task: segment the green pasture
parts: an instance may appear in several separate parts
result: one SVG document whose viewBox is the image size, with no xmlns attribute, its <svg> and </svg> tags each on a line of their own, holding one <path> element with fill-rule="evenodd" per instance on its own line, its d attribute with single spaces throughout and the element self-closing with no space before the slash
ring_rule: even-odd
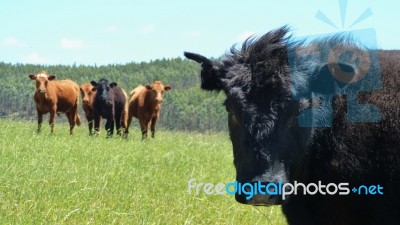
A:
<svg viewBox="0 0 400 225">
<path fill-rule="evenodd" d="M 188 179 L 195 178 L 196 182 L 225 183 L 234 181 L 235 175 L 230 142 L 227 133 L 199 133 L 158 131 L 155 138 L 143 142 L 138 128 L 132 126 L 130 135 L 127 141 L 116 136 L 106 140 L 104 131 L 97 137 L 89 137 L 86 124 L 76 128 L 74 135 L 70 137 L 67 124 L 56 123 L 54 135 L 50 135 L 50 129 L 47 123 L 43 124 L 42 133 L 36 134 L 36 122 L 0 119 L 0 224 L 286 224 L 280 207 L 256 207 L 242 205 L 236 202 L 231 195 L 206 195 L 202 193 L 198 195 L 188 193 Z"/>
</svg>

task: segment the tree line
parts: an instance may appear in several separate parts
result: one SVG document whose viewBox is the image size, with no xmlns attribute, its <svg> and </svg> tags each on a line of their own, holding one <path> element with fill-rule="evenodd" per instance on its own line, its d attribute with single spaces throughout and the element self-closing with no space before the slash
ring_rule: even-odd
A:
<svg viewBox="0 0 400 225">
<path fill-rule="evenodd" d="M 190 61 L 179 58 L 173 59 L 161 59 L 148 62 L 134 63 L 134 62 L 121 65 L 115 64 L 103 66 L 73 65 L 46 65 L 16 64 L 0 63 L 0 117 L 9 117 L 17 119 L 36 120 L 36 110 L 33 95 L 35 88 L 35 83 L 27 77 L 30 74 L 35 74 L 43 70 L 55 75 L 57 80 L 68 79 L 73 80 L 79 84 L 85 83 L 102 78 L 106 78 L 117 83 L 129 93 L 134 88 L 139 85 L 151 84 L 155 80 L 160 80 L 166 85 L 170 85 L 173 89 L 165 94 L 158 125 L 157 126 L 165 129 L 174 130 L 197 131 L 215 131 L 226 130 L 227 122 L 225 109 L 222 106 L 224 95 L 215 93 L 203 91 L 199 88 L 200 84 L 199 69 L 198 64 Z M 66 121 L 64 115 L 56 119 Z M 83 119 L 85 117 L 80 108 L 80 114 Z M 134 124 L 130 126 L 135 126 L 138 124 Z"/>
</svg>

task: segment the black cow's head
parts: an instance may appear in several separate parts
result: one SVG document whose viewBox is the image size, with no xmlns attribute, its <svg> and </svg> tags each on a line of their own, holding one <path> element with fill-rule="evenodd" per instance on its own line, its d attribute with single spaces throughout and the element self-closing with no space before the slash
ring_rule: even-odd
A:
<svg viewBox="0 0 400 225">
<path fill-rule="evenodd" d="M 299 127 L 298 118 L 300 111 L 316 107 L 313 101 L 294 99 L 289 66 L 289 56 L 292 52 L 287 35 L 288 27 L 283 27 L 268 33 L 257 39 L 251 38 L 245 41 L 241 50 L 231 48 L 231 54 L 226 55 L 221 62 L 213 61 L 199 54 L 184 52 L 185 57 L 201 64 L 201 87 L 206 90 L 223 91 L 226 96 L 225 106 L 228 116 L 229 133 L 233 145 L 234 165 L 236 169 L 236 180 L 241 183 L 251 183 L 260 181 L 264 184 L 293 181 L 295 179 L 306 177 L 307 166 L 304 158 L 308 154 L 305 149 L 313 132 L 312 128 Z M 276 195 L 255 195 L 251 200 L 246 200 L 245 196 L 236 194 L 236 200 L 246 204 L 261 205 L 282 204 L 281 196 Z M 323 73 L 331 65 L 315 64 L 300 64 L 298 70 L 304 69 L 311 73 Z M 318 79 L 310 83 L 299 78 L 297 87 L 318 84 Z M 310 61 L 305 57 L 304 62 Z"/>
<path fill-rule="evenodd" d="M 284 119 L 296 113 L 296 108 L 289 105 L 289 85 L 286 75 L 287 71 L 286 64 L 286 53 L 282 41 L 287 29 L 282 29 L 267 34 L 257 42 L 250 39 L 244 43 L 242 51 L 231 49 L 232 54 L 224 58 L 222 63 L 214 62 L 201 55 L 185 52 L 185 56 L 201 64 L 201 87 L 207 90 L 224 91 L 227 97 L 224 104 L 228 115 L 229 134 L 233 145 L 234 163 L 236 170 L 236 180 L 241 183 L 252 183 L 260 181 L 264 184 L 272 182 L 287 182 L 289 174 L 290 155 L 296 150 L 292 149 L 290 135 L 285 133 L 285 129 L 291 126 L 293 122 Z M 269 204 L 278 204 L 282 202 L 279 196 L 255 195 L 251 200 L 246 200 L 245 195 L 236 194 L 236 200 L 242 203 L 258 205 Z M 263 51 L 265 44 L 268 44 L 268 48 Z M 286 110 L 291 107 L 291 111 Z"/>
<path fill-rule="evenodd" d="M 113 98 L 114 98 L 112 89 L 117 86 L 117 83 L 116 82 L 108 83 L 110 82 L 106 79 L 103 78 L 98 81 L 100 82 L 92 81 L 91 82 L 91 83 L 93 87 L 92 91 L 96 91 L 96 95 L 95 98 L 99 101 L 106 103 L 108 105 L 112 105 L 113 103 Z"/>
</svg>

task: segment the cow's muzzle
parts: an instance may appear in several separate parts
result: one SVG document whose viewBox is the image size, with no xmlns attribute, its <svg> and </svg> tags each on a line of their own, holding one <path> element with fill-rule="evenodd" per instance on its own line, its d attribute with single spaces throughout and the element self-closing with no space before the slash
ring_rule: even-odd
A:
<svg viewBox="0 0 400 225">
<path fill-rule="evenodd" d="M 278 189 L 281 187 L 278 183 L 274 183 L 268 182 L 269 183 L 262 182 L 263 188 L 257 187 L 259 186 L 253 185 L 252 187 L 248 186 L 244 187 L 240 194 L 238 191 L 235 195 L 235 198 L 237 202 L 244 204 L 252 205 L 257 206 L 266 206 L 279 205 L 283 204 L 284 201 L 281 194 L 281 190 Z M 265 188 L 269 184 L 270 184 L 267 191 L 266 188 Z"/>
<path fill-rule="evenodd" d="M 112 101 L 111 101 L 107 99 L 108 100 L 105 100 L 106 105 L 112 105 Z"/>
<path fill-rule="evenodd" d="M 103 102 L 107 105 L 111 105 L 112 103 L 112 102 L 108 97 L 104 96 L 101 97 L 101 98 Z"/>
</svg>

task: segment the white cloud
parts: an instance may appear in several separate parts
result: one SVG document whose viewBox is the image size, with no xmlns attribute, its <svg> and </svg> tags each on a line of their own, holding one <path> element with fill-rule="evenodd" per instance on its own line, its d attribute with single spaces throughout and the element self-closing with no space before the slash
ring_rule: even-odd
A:
<svg viewBox="0 0 400 225">
<path fill-rule="evenodd" d="M 187 37 L 192 37 L 192 38 L 200 36 L 202 33 L 200 30 L 191 30 L 193 31 L 186 32 L 185 35 Z"/>
<path fill-rule="evenodd" d="M 78 49 L 83 47 L 83 45 L 84 45 L 82 40 L 78 39 L 74 39 L 62 38 L 60 42 L 62 48 L 67 49 Z"/>
<path fill-rule="evenodd" d="M 146 34 L 154 32 L 155 28 L 156 28 L 155 25 L 149 24 L 151 25 L 148 25 L 141 27 L 139 31 L 141 32 L 139 33 Z"/>
<path fill-rule="evenodd" d="M 3 40 L 3 45 L 9 46 L 20 47 L 25 47 L 26 45 L 27 44 L 13 37 L 7 37 L 7 38 Z"/>
<path fill-rule="evenodd" d="M 36 53 L 32 53 L 22 58 L 23 62 L 33 64 L 42 64 L 46 63 L 47 60 L 43 57 L 40 56 Z"/>
<path fill-rule="evenodd" d="M 248 38 L 254 34 L 256 33 L 249 31 L 245 31 L 238 36 L 238 40 L 242 42 L 246 40 Z"/>
</svg>

